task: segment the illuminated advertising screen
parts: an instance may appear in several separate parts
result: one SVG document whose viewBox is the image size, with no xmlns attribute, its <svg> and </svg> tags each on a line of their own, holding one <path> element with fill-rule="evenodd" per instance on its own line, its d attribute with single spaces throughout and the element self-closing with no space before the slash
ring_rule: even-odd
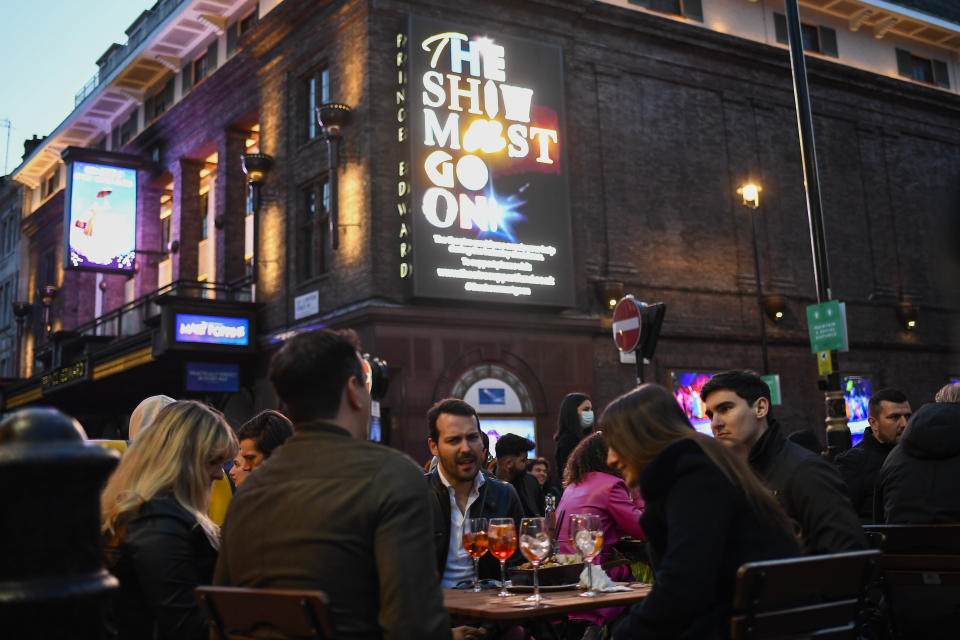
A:
<svg viewBox="0 0 960 640">
<path fill-rule="evenodd" d="M 573 305 L 573 264 L 566 147 L 562 53 L 558 46 L 499 34 L 483 28 L 412 17 L 407 35 L 398 35 L 398 140 L 410 148 L 410 160 L 402 159 L 398 166 L 397 209 L 400 216 L 400 278 L 411 279 L 414 296 L 486 302 L 511 302 L 555 306 Z"/>
<path fill-rule="evenodd" d="M 869 401 L 872 394 L 872 386 L 871 379 L 867 376 L 846 375 L 841 377 L 841 382 L 844 394 L 848 424 L 852 439 L 852 444 L 856 445 L 862 440 L 865 429 L 869 427 L 868 415 Z"/>
<path fill-rule="evenodd" d="M 535 418 L 509 418 L 480 416 L 480 429 L 487 434 L 489 439 L 489 452 L 491 456 L 496 456 L 496 443 L 500 437 L 507 433 L 511 433 L 527 439 L 536 444 L 536 429 Z M 528 454 L 532 457 L 536 457 L 536 447 Z"/>
<path fill-rule="evenodd" d="M 133 273 L 136 243 L 137 170 L 132 168 L 74 160 L 68 164 L 68 171 L 65 213 L 65 268 L 110 272 Z"/>
<path fill-rule="evenodd" d="M 685 371 L 673 371 L 671 375 L 673 395 L 693 427 L 699 432 L 709 436 L 713 436 L 710 424 L 710 419 L 706 416 L 704 403 L 701 399 L 700 392 L 703 386 L 714 374 L 705 372 Z"/>
<path fill-rule="evenodd" d="M 249 345 L 249 319 L 243 318 L 177 313 L 175 317 L 175 341 L 183 343 L 202 343 L 211 344 L 245 346 Z"/>
</svg>

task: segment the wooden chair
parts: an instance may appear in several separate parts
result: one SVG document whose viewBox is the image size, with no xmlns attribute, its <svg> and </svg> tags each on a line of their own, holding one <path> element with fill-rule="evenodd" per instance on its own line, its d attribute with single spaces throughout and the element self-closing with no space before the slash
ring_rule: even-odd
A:
<svg viewBox="0 0 960 640">
<path fill-rule="evenodd" d="M 257 637 L 258 632 L 270 638 L 332 640 L 334 637 L 327 606 L 329 601 L 323 591 L 270 589 L 259 589 L 205 586 L 196 588 L 196 595 L 201 607 L 213 625 L 216 639 L 221 640 L 246 640 Z"/>
<path fill-rule="evenodd" d="M 960 524 L 872 525 L 863 526 L 868 535 L 881 536 L 880 584 L 895 635 L 899 637 L 956 637 L 956 625 L 960 623 Z"/>
<path fill-rule="evenodd" d="M 855 638 L 865 593 L 873 578 L 880 551 L 870 550 L 747 563 L 738 570 L 734 601 L 734 614 L 731 620 L 731 636 L 734 640 L 751 638 L 809 638 L 826 639 Z"/>
</svg>

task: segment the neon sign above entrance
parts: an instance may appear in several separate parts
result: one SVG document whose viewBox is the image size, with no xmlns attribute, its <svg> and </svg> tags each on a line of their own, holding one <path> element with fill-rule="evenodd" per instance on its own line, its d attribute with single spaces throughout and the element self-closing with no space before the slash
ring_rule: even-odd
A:
<svg viewBox="0 0 960 640">
<path fill-rule="evenodd" d="M 408 36 L 398 35 L 398 140 L 409 147 L 411 161 L 401 160 L 398 172 L 401 254 L 401 277 L 412 279 L 414 296 L 564 306 L 573 304 L 572 263 L 561 49 L 557 47 L 411 16 Z"/>
</svg>

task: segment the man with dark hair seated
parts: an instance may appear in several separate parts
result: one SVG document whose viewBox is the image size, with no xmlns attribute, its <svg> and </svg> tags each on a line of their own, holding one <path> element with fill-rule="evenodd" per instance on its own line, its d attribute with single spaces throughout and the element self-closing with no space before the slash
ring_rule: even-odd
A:
<svg viewBox="0 0 960 640">
<path fill-rule="evenodd" d="M 518 496 L 512 486 L 482 472 L 484 452 L 477 414 L 471 405 L 459 399 L 449 398 L 435 403 L 427 412 L 429 431 L 428 447 L 438 461 L 436 468 L 426 474 L 432 508 L 436 563 L 444 587 L 452 587 L 473 577 L 473 561 L 463 548 L 462 537 L 465 519 L 481 517 L 491 518 L 512 517 L 518 528 L 523 514 Z M 483 579 L 499 577 L 499 563 L 491 554 L 486 554 L 479 560 L 479 575 Z"/>
<path fill-rule="evenodd" d="M 828 462 L 801 446 L 787 440 L 780 424 L 769 415 L 771 402 L 769 386 L 753 371 L 728 371 L 713 376 L 701 389 L 701 399 L 704 403 L 714 436 L 721 442 L 743 457 L 757 474 L 776 495 L 787 514 L 799 525 L 806 553 L 813 554 L 833 553 L 865 548 L 865 540 L 859 521 L 846 495 L 846 488 L 837 470 Z"/>
<path fill-rule="evenodd" d="M 239 473 L 234 478 L 235 483 L 238 487 L 250 472 L 258 467 L 281 445 L 293 434 L 293 426 L 289 419 L 280 412 L 272 410 L 264 410 L 243 424 L 237 431 L 237 437 L 240 443 L 241 450 L 236 462 L 240 463 Z M 231 469 L 231 477 L 235 476 Z"/>
<path fill-rule="evenodd" d="M 494 473 L 502 481 L 511 483 L 518 493 L 525 517 L 544 516 L 545 504 L 543 490 L 537 480 L 532 474 L 528 473 L 526 468 L 529 451 L 535 448 L 535 444 L 530 440 L 514 434 L 506 433 L 498 439 L 495 445 L 497 461 Z"/>
<path fill-rule="evenodd" d="M 442 593 L 429 541 L 431 515 L 423 488 L 422 472 L 410 458 L 396 450 L 365 441 L 370 419 L 371 400 L 358 350 L 348 338 L 331 330 L 304 332 L 288 340 L 273 359 L 268 376 L 295 426 L 295 434 L 271 456 L 270 462 L 249 476 L 231 503 L 224 525 L 214 584 L 255 588 L 317 589 L 327 593 L 336 638 L 376 638 L 444 640 L 451 638 L 450 619 L 443 605 Z"/>
<path fill-rule="evenodd" d="M 901 435 L 912 413 L 910 404 L 904 394 L 899 390 L 888 388 L 875 393 L 869 398 L 868 409 L 868 418 L 869 428 L 865 430 L 861 442 L 851 449 L 839 455 L 836 459 L 836 463 L 846 483 L 850 500 L 862 523 L 874 523 L 874 491 L 880 469 L 888 455 L 898 443 Z"/>
</svg>

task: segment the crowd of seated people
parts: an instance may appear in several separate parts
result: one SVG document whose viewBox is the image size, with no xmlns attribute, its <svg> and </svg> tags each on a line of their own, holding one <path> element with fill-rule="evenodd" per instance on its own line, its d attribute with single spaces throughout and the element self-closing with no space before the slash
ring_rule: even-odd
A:
<svg viewBox="0 0 960 640">
<path fill-rule="evenodd" d="M 568 515 L 576 513 L 600 516 L 604 542 L 595 565 L 619 557 L 613 546 L 624 536 L 643 542 L 654 573 L 650 594 L 638 605 L 571 614 L 565 638 L 717 638 L 728 635 L 736 570 L 745 562 L 865 548 L 861 523 L 960 523 L 960 384 L 948 385 L 914 412 L 904 393 L 885 388 L 870 398 L 867 431 L 862 442 L 832 461 L 820 452 L 814 431 L 792 438 L 772 415 L 770 390 L 757 373 L 735 370 L 714 375 L 700 391 L 714 437 L 696 433 L 669 390 L 644 384 L 609 403 L 596 421 L 588 395 L 571 393 L 560 403 L 556 469 L 563 469 L 559 490 L 547 458 L 526 459 L 536 443 L 509 433 L 498 438 L 494 461 L 474 407 L 454 397 L 439 401 L 426 413 L 428 471 L 397 450 L 365 441 L 372 403 L 354 336 L 322 329 L 291 337 L 273 359 L 268 373 L 284 411 L 262 410 L 234 431 L 221 413 L 201 403 L 158 395 L 147 398 L 130 414 L 129 440 L 106 443 L 123 454 L 101 495 L 101 528 L 107 568 L 120 580 L 103 617 L 106 638 L 209 638 L 209 625 L 193 594 L 199 585 L 316 589 L 326 592 L 337 638 L 514 638 L 516 629 L 451 618 L 445 611 L 441 589 L 470 585 L 474 566 L 461 541 L 467 518 L 520 518 L 544 514 L 546 494 L 557 498 L 555 536 L 561 553 L 571 553 Z M 493 582 L 501 576 L 496 560 L 488 554 L 479 563 L 479 579 Z M 612 580 L 633 580 L 629 566 L 606 569 Z M 522 562 L 519 550 L 508 563 Z"/>
</svg>

